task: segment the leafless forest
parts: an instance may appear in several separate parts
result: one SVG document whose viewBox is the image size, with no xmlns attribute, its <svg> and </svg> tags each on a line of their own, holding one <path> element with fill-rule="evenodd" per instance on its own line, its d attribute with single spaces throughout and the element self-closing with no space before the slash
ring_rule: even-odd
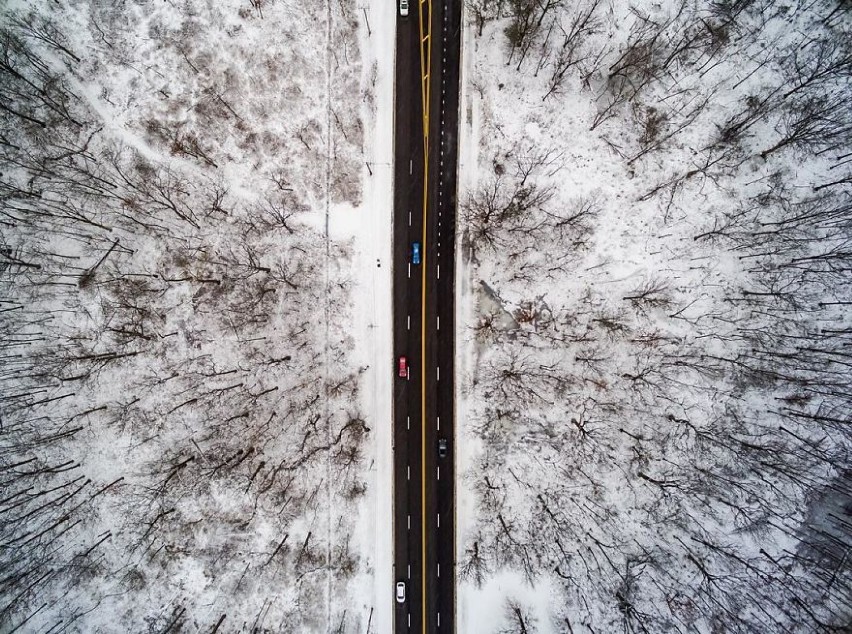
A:
<svg viewBox="0 0 852 634">
<path fill-rule="evenodd" d="M 365 631 L 368 615 L 346 600 L 348 584 L 364 569 L 349 536 L 365 487 L 362 449 L 370 431 L 358 406 L 359 369 L 353 365 L 344 324 L 351 304 L 345 245 L 328 240 L 321 227 L 327 203 L 358 200 L 361 133 L 358 112 L 342 100 L 359 94 L 360 68 L 353 6 L 278 3 L 127 3 L 122 2 L 30 3 L 30 9 L 4 12 L 0 22 L 0 430 L 0 632 Z M 327 37 L 347 58 L 328 54 Z"/>
<path fill-rule="evenodd" d="M 852 460 L 852 318 L 852 6 L 847 2 L 777 2 L 747 0 L 650 3 L 544 0 L 473 0 L 468 6 L 480 60 L 470 81 L 469 126 L 479 112 L 479 171 L 462 198 L 464 242 L 479 310 L 467 333 L 476 354 L 466 378 L 468 437 L 483 444 L 464 480 L 476 500 L 476 520 L 467 532 L 459 568 L 463 581 L 480 587 L 503 570 L 517 571 L 529 582 L 553 589 L 547 621 L 519 598 L 507 595 L 503 632 L 846 632 L 852 624 Z"/>
</svg>

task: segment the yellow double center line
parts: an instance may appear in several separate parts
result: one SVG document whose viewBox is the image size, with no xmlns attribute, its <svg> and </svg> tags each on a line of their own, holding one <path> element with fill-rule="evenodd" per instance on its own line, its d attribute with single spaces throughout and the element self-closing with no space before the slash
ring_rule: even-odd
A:
<svg viewBox="0 0 852 634">
<path fill-rule="evenodd" d="M 423 195 L 423 220 L 421 286 L 421 550 L 421 593 L 422 633 L 426 634 L 427 618 L 426 589 L 427 584 L 426 561 L 426 430 L 426 321 L 427 314 L 426 299 L 427 271 L 427 229 L 429 138 L 429 115 L 431 52 L 431 23 L 432 7 L 431 0 L 418 0 L 420 47 L 422 115 L 423 122 L 424 164 Z"/>
</svg>

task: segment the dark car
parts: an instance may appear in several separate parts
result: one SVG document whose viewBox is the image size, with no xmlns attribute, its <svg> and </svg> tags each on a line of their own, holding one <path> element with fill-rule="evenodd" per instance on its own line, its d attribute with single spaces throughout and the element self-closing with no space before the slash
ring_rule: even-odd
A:
<svg viewBox="0 0 852 634">
<path fill-rule="evenodd" d="M 419 265 L 421 262 L 421 244 L 418 242 L 414 242 L 412 245 L 412 264 Z"/>
<path fill-rule="evenodd" d="M 446 438 L 441 438 L 438 442 L 438 454 L 441 459 L 447 456 L 448 450 L 448 444 Z"/>
</svg>

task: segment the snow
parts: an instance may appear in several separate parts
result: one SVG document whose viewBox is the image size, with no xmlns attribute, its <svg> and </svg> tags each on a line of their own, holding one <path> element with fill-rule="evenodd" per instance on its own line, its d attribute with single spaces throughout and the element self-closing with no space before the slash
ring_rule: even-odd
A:
<svg viewBox="0 0 852 634">
<path fill-rule="evenodd" d="M 364 159 L 370 164 L 371 176 L 366 166 L 361 178 L 364 183 L 364 202 L 358 214 L 350 214 L 347 230 L 354 238 L 356 248 L 354 269 L 363 289 L 355 291 L 358 301 L 353 319 L 361 355 L 369 369 L 361 377 L 365 410 L 373 414 L 373 454 L 371 462 L 369 503 L 361 514 L 363 552 L 373 552 L 373 558 L 363 587 L 372 587 L 372 594 L 363 598 L 376 609 L 369 632 L 390 632 L 393 627 L 392 589 L 393 585 L 393 535 L 392 378 L 392 269 L 391 248 L 392 224 L 393 148 L 392 127 L 386 123 L 393 120 L 393 92 L 396 13 L 380 0 L 371 0 L 368 10 L 370 35 L 363 26 L 360 30 L 364 58 L 362 84 L 370 87 L 374 100 L 362 105 L 362 119 L 367 122 L 365 136 L 368 141 Z M 346 221 L 336 215 L 331 226 L 342 227 Z"/>
<path fill-rule="evenodd" d="M 1 459 L 19 512 L 31 518 L 29 526 L 14 522 L 2 525 L 3 542 L 20 541 L 45 528 L 50 543 L 34 538 L 29 550 L 5 550 L 3 568 L 23 573 L 0 620 L 0 628 L 66 626 L 68 631 L 105 632 L 186 627 L 235 630 L 383 632 L 392 620 L 390 278 L 392 77 L 395 12 L 380 3 L 222 3 L 24 3 L 15 8 L 58 37 L 81 61 L 32 38 L 26 40 L 59 78 L 56 89 L 83 125 L 76 128 L 40 103 L 10 102 L 52 122 L 49 138 L 4 117 L 4 133 L 18 142 L 4 148 L 4 175 L 20 188 L 37 187 L 40 197 L 12 196 L 21 217 L 2 245 L 42 267 L 31 272 L 4 268 L 3 294 L 24 308 L 2 313 L 4 332 L 45 334 L 44 343 L 24 344 L 23 377 L 5 374 L 3 393 L 34 393 L 4 415 Z M 33 170 L 28 160 L 82 146 L 87 147 L 45 173 Z M 41 507 L 26 491 L 63 491 L 83 484 L 78 494 Z M 73 203 L 79 217 L 26 214 L 46 200 L 54 213 Z M 66 510 L 73 523 L 54 539 L 50 526 Z M 28 475 L 16 462 L 39 467 Z M 43 406 L 33 400 L 63 396 Z"/>
<path fill-rule="evenodd" d="M 454 457 L 456 461 L 456 531 L 456 569 L 465 556 L 465 546 L 473 539 L 471 530 L 477 517 L 477 498 L 473 490 L 470 474 L 476 467 L 476 457 L 482 452 L 482 444 L 478 436 L 465 424 L 471 406 L 468 400 L 476 359 L 469 325 L 475 321 L 475 294 L 471 288 L 472 280 L 468 252 L 462 239 L 463 231 L 457 231 L 455 248 L 456 258 L 455 290 L 456 294 L 455 336 L 456 344 L 455 368 L 456 386 L 455 402 L 456 432 Z M 462 192 L 474 187 L 477 164 L 477 149 L 480 136 L 479 102 L 471 93 L 474 64 L 477 58 L 476 43 L 466 4 L 462 8 L 462 24 L 466 25 L 462 32 L 460 71 L 458 192 Z M 482 597 L 483 592 L 469 584 L 457 584 L 456 629 L 460 632 L 474 631 L 486 614 L 495 615 L 503 606 L 494 604 L 502 600 L 502 586 L 495 584 L 489 586 L 498 590 L 489 597 Z M 490 601 L 491 609 L 486 610 L 479 607 Z"/>
<path fill-rule="evenodd" d="M 837 478 L 849 461 L 849 435 L 790 419 L 778 405 L 813 382 L 834 382 L 803 358 L 793 370 L 772 359 L 772 350 L 793 352 L 788 336 L 808 339 L 825 319 L 849 324 L 849 315 L 817 302 L 848 301 L 848 274 L 833 279 L 788 275 L 775 287 L 761 275 L 786 260 L 773 254 L 757 223 L 785 216 L 773 204 L 796 206 L 829 177 L 849 139 L 832 152 L 815 154 L 804 147 L 761 159 L 785 129 L 776 110 L 761 118 L 734 142 L 719 143 L 720 133 L 757 98 L 790 81 L 785 52 L 799 49 L 803 32 L 844 42 L 850 28 L 847 15 L 826 26 L 814 4 L 756 5 L 728 24 L 727 35 L 710 29 L 720 5 L 600 2 L 591 30 L 574 51 L 581 61 L 552 96 L 545 96 L 561 37 L 559 28 L 590 5 L 555 7 L 518 72 L 518 52 L 508 64 L 507 19 L 489 19 L 478 37 L 471 2 L 466 18 L 462 111 L 457 335 L 458 347 L 459 489 L 458 502 L 459 631 L 521 631 L 560 632 L 635 630 L 652 632 L 743 628 L 784 629 L 815 617 L 788 604 L 807 596 L 823 619 L 841 623 L 848 614 L 849 565 L 833 560 L 846 578 L 831 598 L 817 579 L 831 574 L 800 559 L 798 533 L 810 500 Z M 709 38 L 645 84 L 641 64 L 620 77 L 608 75 L 620 60 L 641 58 L 645 47 L 622 59 L 628 42 L 673 19 L 648 67 L 663 61 L 681 37 L 702 33 Z M 779 310 L 772 300 L 753 300 L 752 291 L 775 291 L 790 283 L 801 307 Z M 719 240 L 699 237 L 743 211 L 754 214 L 754 225 L 738 222 Z M 813 409 L 844 410 L 843 396 L 824 394 L 813 398 Z M 810 475 L 808 487 L 784 475 L 778 455 Z M 849 77 L 842 75 L 822 88 L 849 96 Z M 817 456 L 808 447 L 819 436 L 832 448 Z M 494 193 L 496 214 L 476 216 Z M 624 86 L 643 86 L 636 96 L 619 101 Z M 512 213 L 535 195 L 531 209 Z M 783 560 L 789 577 L 772 564 Z M 778 430 L 793 428 L 798 440 Z"/>
<path fill-rule="evenodd" d="M 0 327 L 5 345 L 0 460 L 3 482 L 0 564 L 5 574 L 0 630 L 111 632 L 180 629 L 211 631 L 390 632 L 393 619 L 391 259 L 394 4 L 385 2 L 158 2 L 13 2 L 4 4 L 2 91 L 2 246 Z M 852 577 L 839 510 L 849 506 L 849 377 L 848 130 L 779 146 L 807 109 L 849 98 L 849 68 L 799 83 L 815 65 L 842 58 L 852 40 L 848 13 L 811 2 L 689 3 L 630 2 L 556 3 L 523 61 L 506 46 L 507 17 L 487 16 L 481 36 L 471 21 L 482 0 L 464 3 L 456 334 L 458 632 L 780 631 L 848 624 Z M 590 27 L 570 51 L 577 63 L 548 95 L 562 26 L 594 6 Z M 848 122 L 848 109 L 820 113 L 820 125 Z M 484 220 L 476 212 L 489 192 L 499 208 Z M 663 23 L 662 36 L 627 51 Z"/>
</svg>

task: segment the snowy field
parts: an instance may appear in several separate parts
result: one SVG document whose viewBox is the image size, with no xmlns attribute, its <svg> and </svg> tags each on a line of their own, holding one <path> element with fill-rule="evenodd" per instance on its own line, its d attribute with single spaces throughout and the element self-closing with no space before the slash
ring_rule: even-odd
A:
<svg viewBox="0 0 852 634">
<path fill-rule="evenodd" d="M 850 370 L 852 279 L 852 9 L 842 2 L 692 1 L 507 2 L 474 0 L 466 6 L 460 152 L 459 383 L 459 631 L 512 633 L 833 632 L 852 626 Z"/>
<path fill-rule="evenodd" d="M 389 287 L 392 89 L 394 13 L 378 2 L 229 1 L 49 2 L 6 2 L 0 22 L 0 220 L 0 327 L 3 351 L 0 424 L 0 632 L 385 632 L 390 628 L 390 300 Z"/>
</svg>

